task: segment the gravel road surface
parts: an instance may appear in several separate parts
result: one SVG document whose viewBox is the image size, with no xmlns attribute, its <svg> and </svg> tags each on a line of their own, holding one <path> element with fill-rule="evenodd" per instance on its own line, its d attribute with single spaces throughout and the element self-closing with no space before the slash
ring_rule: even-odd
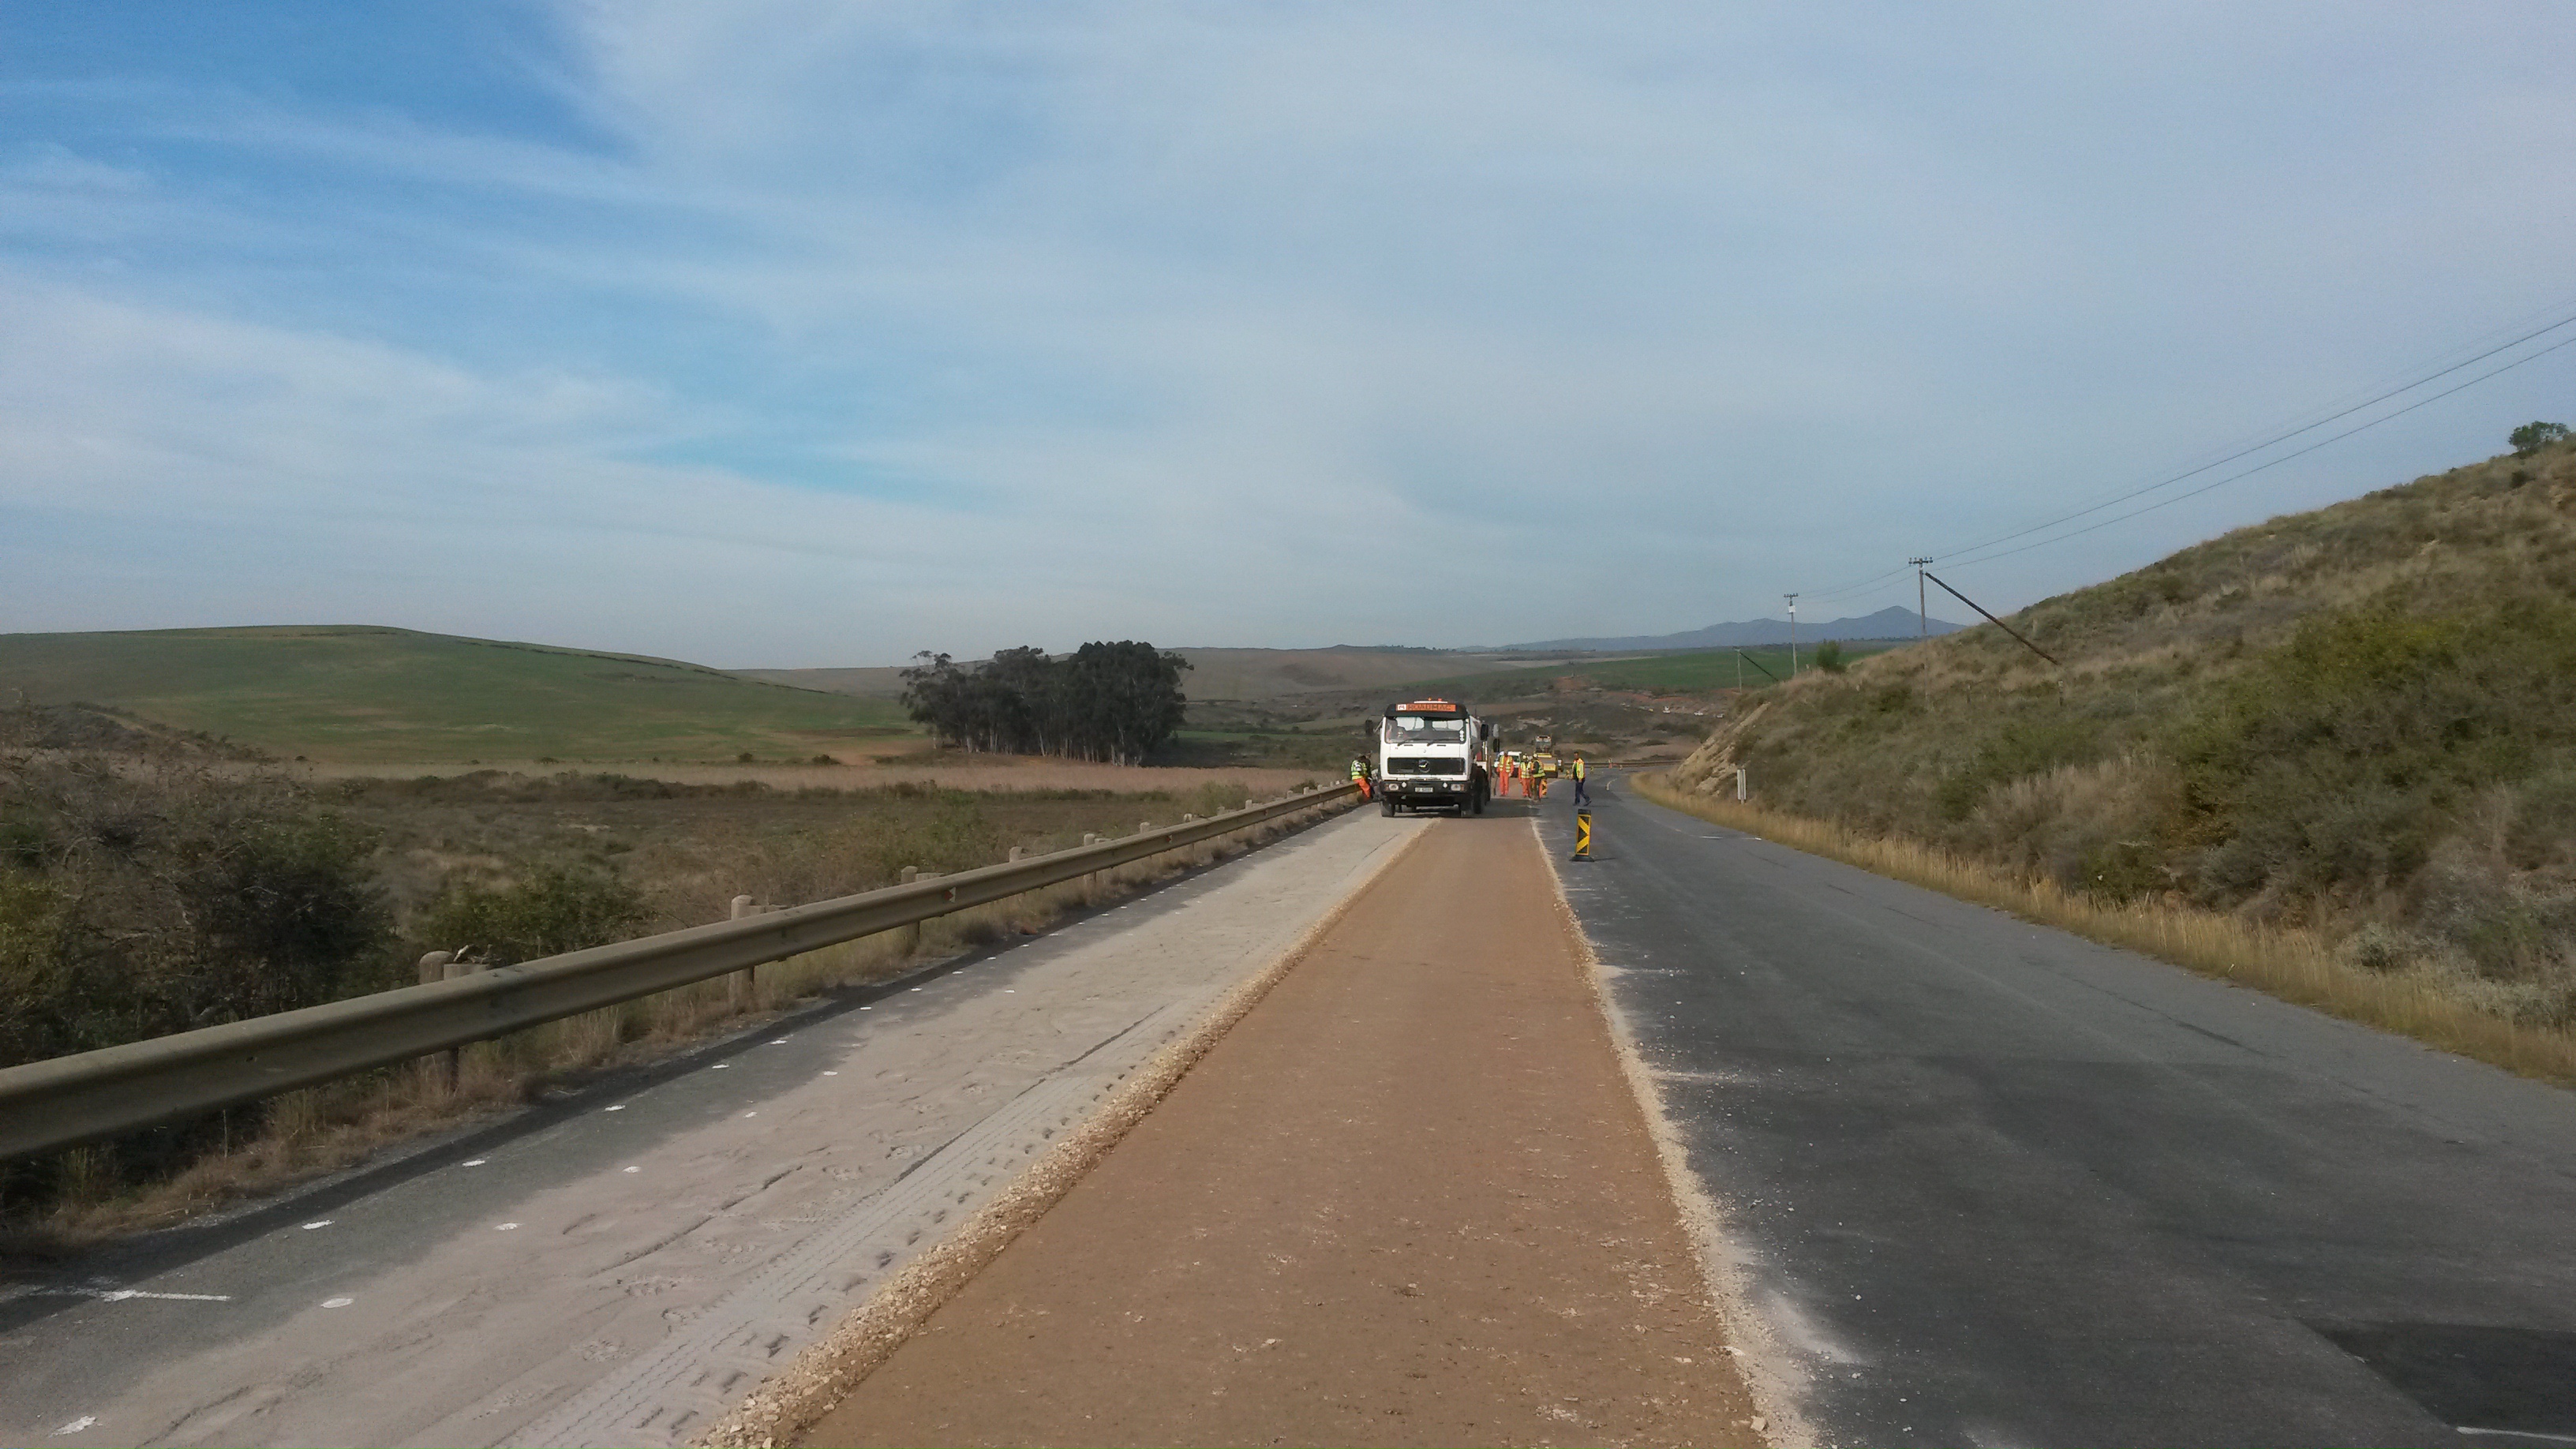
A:
<svg viewBox="0 0 2576 1449">
<path fill-rule="evenodd" d="M 1440 819 L 1092 1171 L 809 1432 L 808 1444 L 1017 1443 L 1368 1444 L 1757 1443 L 1746 1398 L 1638 1102 L 1624 1072 L 1529 820 L 1515 804 L 1482 819 Z"/>
<path fill-rule="evenodd" d="M 1881 1444 L 2576 1444 L 2576 1096 L 2145 959 L 1755 839 L 1633 798 L 1611 783 L 1596 788 L 1597 863 L 1562 866 L 1572 902 L 1611 975 L 1611 994 L 1743 1262 L 1747 1300 L 1784 1353 L 1756 1376 L 1826 1441 Z M 1550 838 L 1570 840 L 1570 810 L 1550 801 Z"/>
<path fill-rule="evenodd" d="M 0 1298 L 0 1443 L 360 1444 L 683 1443 L 965 1215 L 1230 986 L 1266 968 L 1388 862 L 1423 823 L 1356 812 L 1015 948 L 865 992 L 643 1074 L 630 1075 L 235 1219 L 145 1239 Z"/>
</svg>

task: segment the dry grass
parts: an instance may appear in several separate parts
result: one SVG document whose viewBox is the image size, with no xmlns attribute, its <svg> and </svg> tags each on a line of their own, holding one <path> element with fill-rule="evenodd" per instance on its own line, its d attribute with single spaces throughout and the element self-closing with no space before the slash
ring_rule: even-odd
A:
<svg viewBox="0 0 2576 1449">
<path fill-rule="evenodd" d="M 466 1126 L 610 1071 L 641 1066 L 810 1004 L 834 989 L 884 980 L 1021 935 L 1035 935 L 1067 916 L 1137 894 L 1177 875 L 1244 853 L 1321 818 L 1315 811 L 922 923 L 854 940 L 756 969 L 749 990 L 724 977 L 548 1024 L 461 1050 L 452 1082 L 443 1060 L 434 1058 L 272 1098 L 241 1142 L 201 1158 L 173 1176 L 138 1188 L 119 1187 L 104 1146 L 65 1153 L 54 1199 L 41 1214 L 0 1227 L 0 1261 L 40 1262 L 119 1235 L 173 1226 L 209 1212 L 275 1194 L 356 1165 L 402 1142 Z"/>
<path fill-rule="evenodd" d="M 2576 1086 L 2576 1033 L 2517 1024 L 2462 1003 L 2429 971 L 2382 973 L 2346 963 L 2320 933 L 2150 899 L 2115 905 L 2064 890 L 2045 878 L 2018 877 L 1985 863 L 1905 839 L 1868 836 L 1836 824 L 1675 790 L 1656 776 L 1632 782 L 1657 803 L 1776 842 L 2164 961 L 2555 1084 Z"/>
<path fill-rule="evenodd" d="M 312 780 L 445 778 L 494 769 L 541 779 L 560 772 L 607 773 L 684 785 L 762 784 L 777 789 L 871 790 L 906 784 L 995 792 L 1082 790 L 1134 794 L 1193 792 L 1208 784 L 1240 782 L 1265 795 L 1283 794 L 1302 783 L 1331 784 L 1331 771 L 1251 767 L 1126 766 L 1007 755 L 950 753 L 933 762 L 874 765 L 864 761 L 824 765 L 765 763 L 743 765 L 645 761 L 514 761 L 391 763 L 307 763 L 286 767 L 293 773 Z"/>
</svg>

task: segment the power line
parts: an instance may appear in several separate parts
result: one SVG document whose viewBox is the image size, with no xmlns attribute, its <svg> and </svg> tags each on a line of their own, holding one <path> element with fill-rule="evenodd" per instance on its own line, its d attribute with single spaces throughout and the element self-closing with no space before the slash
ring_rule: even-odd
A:
<svg viewBox="0 0 2576 1449">
<path fill-rule="evenodd" d="M 1957 556 L 2046 530 L 2186 480 L 2259 452 L 2371 407 L 2551 332 L 2576 323 L 2576 312 L 2560 319 L 2398 387 L 2390 388 L 2362 401 L 2295 428 L 2280 432 L 2266 439 L 2162 480 L 2103 500 L 2043 522 L 2012 530 L 1974 542 L 1953 547 L 1936 556 L 1941 560 L 1958 562 Z M 2519 365 L 2566 344 L 2562 342 L 2535 352 L 2507 367 Z M 2479 381 L 2508 369 L 2500 368 L 2471 381 Z M 2243 477 L 2260 468 L 2233 476 Z M 2351 436 L 2350 431 L 2336 437 Z M 2435 396 L 2448 396 L 2447 392 Z"/>
<path fill-rule="evenodd" d="M 2080 536 L 2193 497 L 2296 458 L 2393 419 L 2565 347 L 2576 344 L 2576 337 L 2570 337 L 2471 379 L 2315 443 L 2224 478 L 2091 525 L 2013 548 L 1963 559 L 1951 558 L 1941 560 L 1953 567 L 1962 567 L 1997 559 Z M 2008 535 L 1998 543 L 2019 535 Z"/>
</svg>

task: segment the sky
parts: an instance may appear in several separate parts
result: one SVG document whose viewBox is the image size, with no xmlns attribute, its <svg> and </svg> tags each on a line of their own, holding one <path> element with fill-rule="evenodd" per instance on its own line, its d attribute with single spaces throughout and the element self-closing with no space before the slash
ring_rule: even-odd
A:
<svg viewBox="0 0 2576 1449">
<path fill-rule="evenodd" d="M 2515 424 L 2575 414 L 2576 324 L 2157 493 L 1980 551 L 1970 546 L 2187 471 L 2576 313 L 2576 88 L 2561 3 L 1629 4 L 703 0 L 13 0 L 0 10 L 0 632 L 360 622 L 759 666 L 847 665 L 1133 637 L 1171 646 L 1450 645 L 1661 632 L 1780 612 L 1794 590 L 1804 620 L 1912 603 L 1911 555 L 1998 613 L 2139 566 L 2202 537 L 2496 454 Z M 2388 422 L 2132 519 L 2122 516 L 2421 401 Z"/>
</svg>

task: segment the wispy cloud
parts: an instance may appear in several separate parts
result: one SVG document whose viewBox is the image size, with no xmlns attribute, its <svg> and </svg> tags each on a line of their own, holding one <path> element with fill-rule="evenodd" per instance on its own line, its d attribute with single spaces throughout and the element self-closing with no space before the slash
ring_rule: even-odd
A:
<svg viewBox="0 0 2576 1449">
<path fill-rule="evenodd" d="M 1683 627 L 1852 576 L 2159 468 L 2401 366 L 2561 292 L 2576 188 L 2576 86 L 2523 46 L 2549 8 L 2127 6 L 2115 12 L 1748 7 L 999 5 L 635 2 L 555 9 L 546 52 L 509 57 L 507 111 L 348 104 L 339 88 L 132 73 L 0 86 L 0 332 L 0 479 L 20 578 L 0 627 L 84 627 L 330 616 L 569 639 L 735 662 L 819 662 L 1134 634 L 1168 642 L 1473 641 Z M 1997 565 L 1985 586 L 2010 603 L 2133 564 L 2202 531 L 2480 453 L 2572 379 L 2538 367 L 2491 394 L 2130 529 Z"/>
</svg>

